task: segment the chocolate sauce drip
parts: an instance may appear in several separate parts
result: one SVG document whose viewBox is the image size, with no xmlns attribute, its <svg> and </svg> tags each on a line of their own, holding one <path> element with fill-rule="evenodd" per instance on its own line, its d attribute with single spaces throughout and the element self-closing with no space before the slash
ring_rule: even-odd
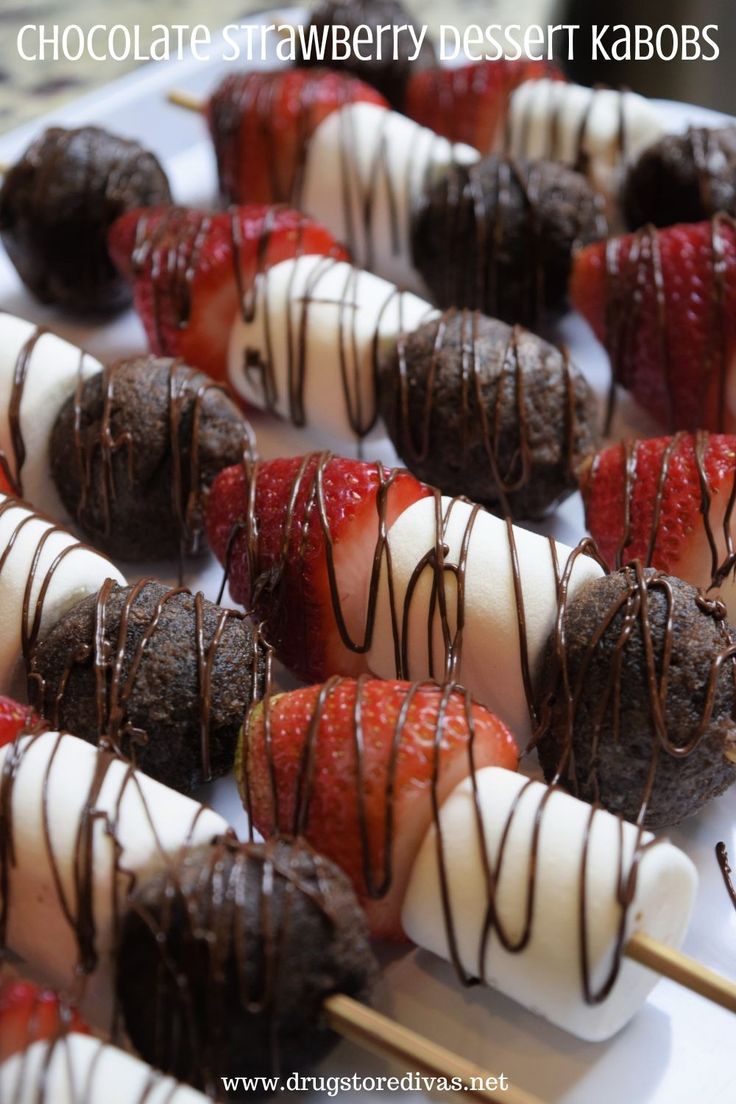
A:
<svg viewBox="0 0 736 1104">
<path fill-rule="evenodd" d="M 736 464 L 733 471 L 720 525 L 716 519 L 716 503 L 720 503 L 726 493 L 724 488 L 712 486 L 708 463 L 712 436 L 706 431 L 699 430 L 693 436 L 682 431 L 672 436 L 660 454 L 654 501 L 644 503 L 646 511 L 651 510 L 651 519 L 646 537 L 646 549 L 641 548 L 641 516 L 633 517 L 638 478 L 638 457 L 640 447 L 647 449 L 647 459 L 651 457 L 650 442 L 628 439 L 620 445 L 623 476 L 620 535 L 610 566 L 617 570 L 635 557 L 646 567 L 665 568 L 664 557 L 659 547 L 662 530 L 662 513 L 665 497 L 670 491 L 670 479 L 677 480 L 677 473 L 672 471 L 673 462 L 691 442 L 699 489 L 699 514 L 707 541 L 710 557 L 710 583 L 707 590 L 717 590 L 736 569 L 736 550 L 732 530 L 732 523 L 736 499 Z M 592 499 L 604 454 L 600 451 L 593 458 L 583 484 L 583 500 Z M 637 544 L 633 549 L 635 520 L 639 523 L 637 530 Z"/>
<path fill-rule="evenodd" d="M 423 742 L 431 746 L 431 786 L 429 795 L 436 838 L 441 903 L 451 960 L 463 985 L 485 984 L 493 966 L 493 955 L 486 954 L 492 936 L 509 953 L 522 954 L 544 918 L 535 907 L 537 880 L 540 874 L 539 849 L 548 800 L 558 787 L 550 787 L 539 803 L 526 878 L 526 915 L 521 933 L 513 936 L 500 915 L 499 886 L 513 829 L 523 798 L 534 782 L 528 781 L 514 800 L 503 830 L 497 855 L 490 857 L 487 844 L 484 813 L 476 782 L 476 720 L 480 711 L 466 690 L 451 682 L 439 685 L 429 681 L 408 683 L 394 720 L 384 769 L 378 772 L 374 761 L 369 776 L 366 767 L 366 732 L 362 718 L 371 701 L 366 687 L 377 684 L 363 675 L 354 683 L 336 676 L 321 685 L 306 726 L 297 780 L 286 783 L 295 796 L 290 819 L 279 807 L 276 764 L 273 751 L 272 712 L 276 707 L 268 695 L 263 702 L 263 730 L 260 744 L 249 743 L 241 762 L 241 787 L 248 807 L 253 811 L 250 769 L 253 765 L 262 779 L 264 768 L 272 781 L 269 812 L 267 798 L 259 797 L 259 827 L 268 822 L 276 833 L 284 831 L 309 837 L 323 722 L 334 695 L 343 703 L 349 686 L 355 686 L 355 701 L 350 714 L 352 725 L 342 769 L 353 773 L 345 784 L 354 787 L 361 851 L 359 860 L 363 871 L 363 891 L 369 899 L 381 900 L 394 886 L 393 856 L 400 826 L 396 823 L 395 782 L 401 760 L 411 748 L 411 731 L 420 710 Z M 469 973 L 463 966 L 458 948 L 458 928 L 461 920 L 453 906 L 440 811 L 447 759 L 453 754 L 445 733 L 450 723 L 456 735 L 461 722 L 465 736 L 466 770 L 471 780 L 476 836 L 483 875 L 477 890 L 486 896 L 487 911 L 477 955 L 478 971 Z M 590 906 L 586 896 L 590 844 L 597 815 L 608 815 L 593 805 L 587 824 L 580 874 L 580 980 L 585 1000 L 593 1006 L 605 1000 L 616 982 L 622 961 L 629 908 L 635 896 L 639 863 L 645 851 L 656 844 L 644 840 L 641 830 L 631 859 L 625 857 L 623 832 L 619 833 L 619 851 L 610 859 L 618 871 L 616 901 L 621 915 L 610 969 L 598 987 L 593 984 L 589 962 Z M 368 819 L 366 802 L 386 808 L 382 825 Z M 425 733 L 431 717 L 432 733 Z"/>
<path fill-rule="evenodd" d="M 567 94 L 568 85 L 562 82 L 547 82 L 546 144 L 541 156 L 546 160 L 568 162 L 576 171 L 588 176 L 593 176 L 594 168 L 589 146 L 596 92 L 604 90 L 603 85 L 591 89 L 588 101 L 580 119 L 572 156 L 567 156 L 565 136 L 565 121 L 570 109 L 570 100 Z M 535 121 L 534 96 L 529 96 L 524 111 L 518 109 L 518 99 L 511 99 L 511 107 L 507 115 L 504 143 L 505 149 L 511 153 L 524 155 L 529 146 L 531 129 Z M 623 169 L 631 158 L 631 146 L 626 116 L 626 104 L 627 90 L 615 91 L 618 98 L 618 124 L 616 134 L 616 142 L 613 152 L 613 164 Z"/>
<path fill-rule="evenodd" d="M 203 520 L 202 497 L 204 478 L 202 469 L 203 421 L 206 417 L 208 400 L 217 392 L 226 394 L 226 388 L 178 360 L 173 360 L 166 366 L 168 405 L 166 420 L 168 439 L 164 459 L 170 459 L 171 483 L 171 507 L 179 539 L 179 576 L 182 581 L 184 557 L 196 554 L 200 548 Z M 136 461 L 134 437 L 131 431 L 114 432 L 117 399 L 116 386 L 119 377 L 126 381 L 128 361 L 120 361 L 105 368 L 102 377 L 103 406 L 97 434 L 91 437 L 85 430 L 84 381 L 80 375 L 74 399 L 73 431 L 74 435 L 73 461 L 79 476 L 79 496 L 75 510 L 77 522 L 83 528 L 99 533 L 101 527 L 96 504 L 100 504 L 102 534 L 109 539 L 114 527 L 114 503 L 116 496 L 116 455 L 124 454 L 129 485 L 134 486 Z M 242 418 L 242 457 L 252 461 L 256 455 L 255 436 L 249 423 Z"/>
<path fill-rule="evenodd" d="M 661 420 L 663 410 L 669 411 L 665 419 L 670 432 L 686 429 L 696 430 L 703 427 L 719 432 L 724 432 L 727 410 L 726 393 L 729 375 L 731 322 L 729 313 L 727 258 L 736 228 L 736 220 L 729 215 L 717 214 L 710 221 L 710 273 L 703 292 L 708 304 L 707 337 L 702 363 L 696 366 L 701 381 L 696 392 L 685 390 L 683 380 L 673 378 L 674 362 L 677 351 L 672 348 L 670 320 L 674 305 L 666 284 L 661 252 L 660 231 L 652 225 L 645 226 L 630 238 L 608 240 L 605 257 L 605 295 L 606 307 L 604 343 L 611 359 L 612 373 L 606 428 L 610 429 L 615 406 L 615 389 L 618 384 L 638 396 L 637 363 L 641 339 L 641 323 L 650 321 L 643 313 L 649 304 L 641 289 L 654 288 L 656 331 L 661 377 L 657 382 L 657 392 L 645 398 Z M 623 257 L 624 244 L 629 248 Z"/>
<path fill-rule="evenodd" d="M 736 885 L 733 879 L 733 872 L 729 862 L 729 858 L 725 843 L 719 842 L 716 846 L 715 851 L 717 862 L 727 891 L 730 899 L 736 910 Z"/>
<path fill-rule="evenodd" d="M 361 270 L 324 256 L 315 265 L 303 289 L 298 289 L 298 266 L 293 266 L 286 291 L 286 312 L 268 295 L 268 283 L 263 281 L 261 299 L 254 304 L 254 311 L 260 308 L 263 325 L 263 346 L 245 348 L 242 372 L 261 395 L 265 408 L 274 413 L 286 407 L 288 419 L 298 428 L 309 424 L 310 414 L 305 405 L 305 391 L 309 372 L 310 324 L 312 310 L 327 302 L 336 304 L 335 346 L 339 356 L 341 386 L 345 409 L 351 430 L 359 442 L 373 429 L 378 418 L 377 375 L 384 352 L 380 338 L 382 322 L 386 312 L 398 304 L 398 331 L 404 330 L 404 295 L 398 288 L 388 285 L 375 322 L 370 348 L 370 395 L 367 405 L 364 394 L 363 319 L 360 298 Z M 286 328 L 286 394 L 280 393 L 277 377 L 277 354 L 275 350 L 275 336 Z M 329 279 L 338 264 L 344 272 L 344 280 L 337 296 L 321 297 L 320 288 L 322 281 Z M 312 353 L 312 372 L 320 368 Z"/>
<path fill-rule="evenodd" d="M 451 494 L 460 490 L 505 516 L 539 517 L 575 487 L 578 463 L 595 441 L 592 393 L 571 363 L 566 350 L 559 351 L 517 325 L 510 328 L 477 312 L 449 310 L 417 331 L 400 337 L 395 358 L 383 358 L 379 380 L 381 409 L 396 450 L 416 477 Z"/>
<path fill-rule="evenodd" d="M 57 854 L 54 845 L 49 794 L 50 780 L 59 757 L 64 757 L 64 741 L 72 738 L 67 734 L 56 732 L 40 788 L 44 796 L 41 811 L 43 830 L 43 849 L 50 868 L 54 892 L 66 923 L 73 934 L 78 956 L 76 964 L 70 963 L 69 977 L 76 973 L 77 981 L 68 996 L 76 1005 L 83 999 L 89 977 L 99 965 L 98 936 L 94 904 L 96 875 L 94 835 L 99 833 L 98 800 L 113 765 L 123 763 L 125 772 L 113 812 L 104 818 L 104 834 L 113 844 L 104 850 L 112 866 L 110 882 L 113 917 L 119 917 L 136 881 L 135 873 L 125 868 L 119 828 L 122 806 L 129 791 L 136 792 L 143 807 L 162 868 L 175 867 L 177 857 L 168 853 L 161 844 L 137 774 L 132 765 L 102 746 L 96 750 L 96 764 L 92 778 L 80 802 L 79 827 L 70 866 L 74 876 L 69 879 L 69 868 Z M 20 770 L 42 734 L 37 725 L 19 734 L 4 757 L 0 781 L 0 961 L 6 958 L 10 949 L 7 944 L 9 918 L 13 908 L 14 882 L 16 875 L 16 822 L 22 811 L 17 808 L 15 786 Z M 182 834 L 181 847 L 187 847 L 205 807 L 199 805 Z M 113 958 L 119 933 L 115 922 L 113 933 Z"/>
</svg>

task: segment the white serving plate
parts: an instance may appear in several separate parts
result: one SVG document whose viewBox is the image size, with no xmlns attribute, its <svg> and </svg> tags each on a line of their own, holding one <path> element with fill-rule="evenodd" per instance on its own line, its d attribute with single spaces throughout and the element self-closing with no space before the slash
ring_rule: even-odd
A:
<svg viewBox="0 0 736 1104">
<path fill-rule="evenodd" d="M 452 967 L 427 953 L 407 948 L 381 950 L 384 968 L 376 1005 L 395 1019 L 480 1064 L 494 1074 L 504 1073 L 513 1085 L 556 1104 L 728 1104 L 736 1102 L 736 1072 L 732 1049 L 736 1033 L 735 1016 L 667 981 L 661 981 L 636 1019 L 614 1039 L 602 1044 L 581 1043 L 489 989 L 464 990 L 456 981 Z M 149 65 L 51 114 L 0 137 L 0 162 L 11 163 L 36 133 L 52 122 L 68 126 L 94 123 L 139 140 L 159 154 L 170 176 L 175 197 L 179 202 L 212 205 L 216 192 L 215 164 L 203 119 L 166 104 L 165 92 L 174 87 L 205 96 L 230 65 L 187 61 Z M 736 835 L 731 796 L 727 794 L 671 836 L 695 861 L 700 873 L 699 896 L 685 950 L 708 966 L 736 976 L 736 914 L 725 892 L 713 850 L 721 839 L 736 858 Z M 103 327 L 75 323 L 31 300 L 0 247 L 0 308 L 44 324 L 103 358 L 142 351 L 146 346 L 142 328 L 132 310 Z M 567 342 L 575 359 L 603 399 L 609 378 L 607 359 L 580 318 L 571 315 L 560 325 L 560 339 Z M 254 419 L 260 452 L 265 457 L 296 454 L 326 444 L 305 431 L 297 431 L 264 415 Z M 326 1076 L 397 1072 L 350 1043 L 342 1043 L 315 1071 Z M 247 824 L 231 779 L 209 786 L 204 796 L 242 832 Z M 579 495 L 568 501 L 545 529 L 573 544 L 584 534 Z M 725 117 L 687 104 L 664 104 L 676 127 L 720 122 Z M 186 581 L 215 599 L 222 575 L 212 559 Z M 621 406 L 618 431 L 645 432 L 656 428 L 630 404 Z M 153 574 L 174 580 L 175 565 L 122 565 L 127 575 Z M 380 1097 L 377 1092 L 340 1092 L 341 1099 L 353 1104 Z M 391 460 L 392 448 L 386 440 L 371 443 L 371 454 Z M 422 1093 L 397 1092 L 391 1095 L 406 1102 L 427 1099 Z M 327 1102 L 330 1096 L 314 1090 L 300 1097 Z M 270 22 L 268 15 L 250 21 Z M 275 67 L 275 57 L 264 66 Z"/>
</svg>

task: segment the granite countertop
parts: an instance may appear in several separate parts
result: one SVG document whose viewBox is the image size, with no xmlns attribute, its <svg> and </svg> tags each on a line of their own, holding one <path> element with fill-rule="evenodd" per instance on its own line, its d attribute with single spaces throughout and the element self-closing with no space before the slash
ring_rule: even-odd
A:
<svg viewBox="0 0 736 1104">
<path fill-rule="evenodd" d="M 136 61 L 102 63 L 86 58 L 77 61 L 25 61 L 17 54 L 16 43 L 18 30 L 27 23 L 61 24 L 74 23 L 88 28 L 97 23 L 135 25 L 150 29 L 151 24 L 188 24 L 205 23 L 213 30 L 232 22 L 237 22 L 264 8 L 266 0 L 119 0 L 113 5 L 107 0 L 2 0 L 0 7 L 0 40 L 4 47 L 0 61 L 0 134 L 7 131 L 135 68 Z M 407 0 L 407 5 L 420 21 L 434 28 L 443 22 L 461 27 L 474 23 L 484 26 L 491 22 L 534 22 L 546 17 L 554 0 Z M 295 6 L 287 2 L 282 7 Z"/>
</svg>

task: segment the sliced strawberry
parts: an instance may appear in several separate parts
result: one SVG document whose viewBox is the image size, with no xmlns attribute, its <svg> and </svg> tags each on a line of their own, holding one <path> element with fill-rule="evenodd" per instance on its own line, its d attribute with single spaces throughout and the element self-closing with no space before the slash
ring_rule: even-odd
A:
<svg viewBox="0 0 736 1104">
<path fill-rule="evenodd" d="M 354 102 L 366 102 L 388 107 L 387 100 L 371 86 L 348 74 L 327 69 L 310 68 L 251 72 L 229 75 L 216 89 L 208 105 L 208 119 L 217 159 L 221 191 L 229 201 L 243 203 L 299 203 L 299 193 L 308 142 L 318 125 L 332 112 Z"/>
<path fill-rule="evenodd" d="M 636 560 L 707 589 L 731 556 L 726 539 L 732 524 L 726 517 L 736 478 L 736 436 L 682 433 L 673 436 L 619 443 L 598 453 L 584 472 L 581 483 L 588 528 L 611 569 Z"/>
<path fill-rule="evenodd" d="M 458 689 L 397 681 L 333 679 L 327 683 L 275 696 L 251 710 L 236 769 L 240 788 L 256 828 L 266 836 L 278 831 L 302 835 L 318 850 L 336 862 L 349 875 L 367 913 L 373 936 L 402 939 L 401 908 L 412 866 L 433 817 L 433 793 L 438 806 L 472 770 L 495 764 L 515 771 L 519 758 L 516 742 L 501 721 Z"/>
<path fill-rule="evenodd" d="M 384 469 L 378 464 L 316 454 L 266 462 L 248 470 L 240 465 L 220 472 L 210 491 L 207 509 L 207 530 L 210 543 L 221 564 L 227 564 L 231 597 L 253 610 L 264 623 L 266 635 L 282 662 L 306 681 L 317 681 L 334 674 L 357 674 L 365 670 L 367 608 L 372 570 L 377 569 L 376 552 L 381 542 L 380 534 L 410 505 L 431 491 L 407 472 Z"/>
<path fill-rule="evenodd" d="M 527 81 L 545 78 L 564 80 L 563 76 L 552 63 L 527 59 L 508 60 L 474 62 L 455 68 L 437 67 L 413 73 L 408 85 L 405 113 L 414 120 L 455 142 L 464 142 L 486 154 L 498 148 L 503 135 L 510 95 L 519 85 Z"/>
<path fill-rule="evenodd" d="M 22 705 L 7 697 L 0 696 L 0 748 L 12 742 L 22 732 L 26 729 L 30 729 L 36 722 L 36 717 L 28 706 Z"/>
<path fill-rule="evenodd" d="M 220 213 L 210 214 L 186 207 L 166 206 L 130 211 L 115 222 L 109 234 L 109 248 L 115 264 L 133 283 L 136 308 L 143 324 L 152 350 L 159 355 L 177 356 L 219 380 L 226 379 L 228 337 L 238 310 L 247 311 L 256 275 L 280 261 L 303 254 L 328 254 L 344 260 L 348 255 L 323 226 L 291 209 L 250 205 Z"/>
<path fill-rule="evenodd" d="M 615 379 L 632 393 L 639 403 L 671 431 L 704 429 L 736 432 L 736 417 L 732 409 L 730 377 L 736 342 L 736 224 L 728 216 L 717 216 L 712 221 L 657 230 L 650 226 L 630 235 L 586 247 L 575 257 L 571 288 L 572 303 L 584 315 L 610 354 Z"/>
<path fill-rule="evenodd" d="M 36 1041 L 55 1038 L 61 1033 L 72 1031 L 89 1034 L 89 1030 L 74 1009 L 63 1002 L 56 992 L 40 988 L 29 981 L 11 978 L 0 983 L 0 1063 L 11 1055 L 22 1051 Z"/>
</svg>

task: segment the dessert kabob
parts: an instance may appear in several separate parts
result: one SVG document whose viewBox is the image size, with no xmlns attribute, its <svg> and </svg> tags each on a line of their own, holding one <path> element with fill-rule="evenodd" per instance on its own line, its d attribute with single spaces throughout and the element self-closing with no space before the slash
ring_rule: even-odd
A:
<svg viewBox="0 0 736 1104">
<path fill-rule="evenodd" d="M 221 327 L 219 341 L 209 340 L 213 297 L 207 262 L 212 248 L 208 231 L 199 236 L 196 257 L 192 245 L 202 219 L 196 212 L 172 212 L 169 208 L 132 212 L 116 222 L 110 236 L 112 255 L 133 283 L 136 303 L 154 351 L 183 356 L 228 382 L 233 391 L 252 406 L 278 415 L 316 440 L 342 450 L 374 442 L 383 425 L 398 453 L 414 472 L 450 493 L 464 492 L 517 517 L 541 516 L 577 486 L 576 469 L 596 444 L 598 416 L 593 392 L 567 355 L 528 331 L 472 310 L 436 310 L 431 303 L 332 254 L 291 256 L 262 270 L 243 309 L 229 302 L 230 318 L 217 314 Z M 518 261 L 520 283 L 508 285 L 508 311 L 524 313 L 528 288 L 534 283 L 534 258 Z M 168 279 L 166 259 L 178 250 L 193 258 L 187 268 L 186 293 Z M 569 241 L 549 267 L 565 270 L 572 245 Z M 551 213 L 549 233 L 559 220 Z"/>
<path fill-rule="evenodd" d="M 630 907 L 637 882 L 673 891 L 670 919 L 681 917 L 680 936 L 652 927 L 649 933 L 676 945 L 686 926 L 694 885 L 687 859 L 677 873 L 654 867 L 650 884 L 644 870 L 657 851 L 644 825 L 660 826 L 685 817 L 733 782 L 733 636 L 717 603 L 702 603 L 695 589 L 663 575 L 632 569 L 607 576 L 597 558 L 505 523 L 465 500 L 443 498 L 404 473 L 322 455 L 270 462 L 221 474 L 209 495 L 208 532 L 214 550 L 226 565 L 232 597 L 252 602 L 282 661 L 304 679 L 320 682 L 335 671 L 345 677 L 259 704 L 245 728 L 238 769 L 247 806 L 260 830 L 305 830 L 351 872 L 377 932 L 397 934 L 402 899 L 412 903 L 409 935 L 455 962 L 464 980 L 485 975 L 511 995 L 583 1037 L 604 1037 L 618 1029 L 647 996 L 637 970 L 615 990 L 624 955 L 646 962 L 734 1009 L 736 987 L 680 959 L 677 968 L 654 940 L 637 937 Z M 534 734 L 552 789 L 499 769 L 498 730 L 476 734 L 448 751 L 423 725 L 433 692 L 435 709 L 470 713 L 470 692 L 524 740 Z M 545 941 L 533 936 L 535 891 L 567 932 L 568 950 L 553 970 Z M 593 901 L 610 901 L 608 936 L 597 941 L 587 911 Z M 440 678 L 445 689 L 366 681 L 368 672 L 390 678 Z M 417 838 L 433 817 L 418 868 L 416 897 L 409 888 Z M 604 851 L 617 839 L 620 863 L 595 863 L 597 821 Z M 515 855 L 507 861 L 510 897 L 495 886 L 506 847 Z M 534 960 L 551 983 L 536 992 L 526 966 Z M 612 884 L 588 893 L 588 864 Z M 595 803 L 590 807 L 555 784 L 568 775 L 572 790 Z M 471 907 L 462 885 L 487 887 Z M 415 727 L 402 728 L 416 698 Z M 578 919 L 556 908 L 558 892 Z M 667 690 L 664 704 L 654 689 L 662 678 Z M 454 692 L 454 678 L 468 689 Z"/>
<path fill-rule="evenodd" d="M 390 1022 L 352 998 L 368 995 L 376 974 L 363 916 L 345 875 L 302 840 L 272 839 L 265 844 L 239 843 L 222 817 L 145 775 L 106 748 L 97 749 L 67 732 L 50 731 L 9 700 L 2 699 L 2 818 L 5 828 L 0 856 L 3 954 L 12 950 L 36 974 L 74 997 L 93 1025 L 121 1041 L 128 1037 L 142 1057 L 220 1099 L 222 1076 L 261 1076 L 312 1065 L 334 1043 L 334 1029 L 383 1054 L 456 1079 L 472 1096 L 493 1101 L 484 1071 Z M 83 1083 L 99 1062 L 119 1079 L 120 1104 L 137 1101 L 142 1080 L 157 1084 L 151 1071 L 129 1056 L 68 1031 L 77 1025 L 67 1017 L 48 1045 L 36 1044 L 25 1057 L 0 1068 L 0 1086 L 16 1085 L 33 1100 L 39 1061 L 46 1071 L 45 1092 Z M 515 1090 L 510 1099 L 533 1104 L 534 1098 Z M 31 1015 L 26 1026 L 38 1034 L 38 1020 Z M 205 1099 L 182 1089 L 182 1099 Z"/>
<path fill-rule="evenodd" d="M 574 244 L 598 239 L 606 232 L 600 201 L 583 176 L 562 165 L 542 160 L 518 160 L 499 155 L 484 159 L 470 146 L 454 143 L 389 108 L 374 89 L 353 77 L 323 68 L 248 72 L 228 77 L 215 89 L 206 107 L 174 93 L 172 99 L 207 111 L 217 156 L 222 194 L 228 202 L 288 202 L 323 222 L 349 249 L 355 263 L 410 290 L 424 294 L 429 287 L 440 306 L 478 307 L 516 322 L 535 320 L 545 309 L 556 310 L 565 296 L 566 278 L 558 279 Z M 503 292 L 507 276 L 524 285 L 525 299 L 510 304 Z M 515 244 L 521 238 L 530 255 L 521 274 Z M 444 242 L 439 260 L 427 237 Z"/>
</svg>

